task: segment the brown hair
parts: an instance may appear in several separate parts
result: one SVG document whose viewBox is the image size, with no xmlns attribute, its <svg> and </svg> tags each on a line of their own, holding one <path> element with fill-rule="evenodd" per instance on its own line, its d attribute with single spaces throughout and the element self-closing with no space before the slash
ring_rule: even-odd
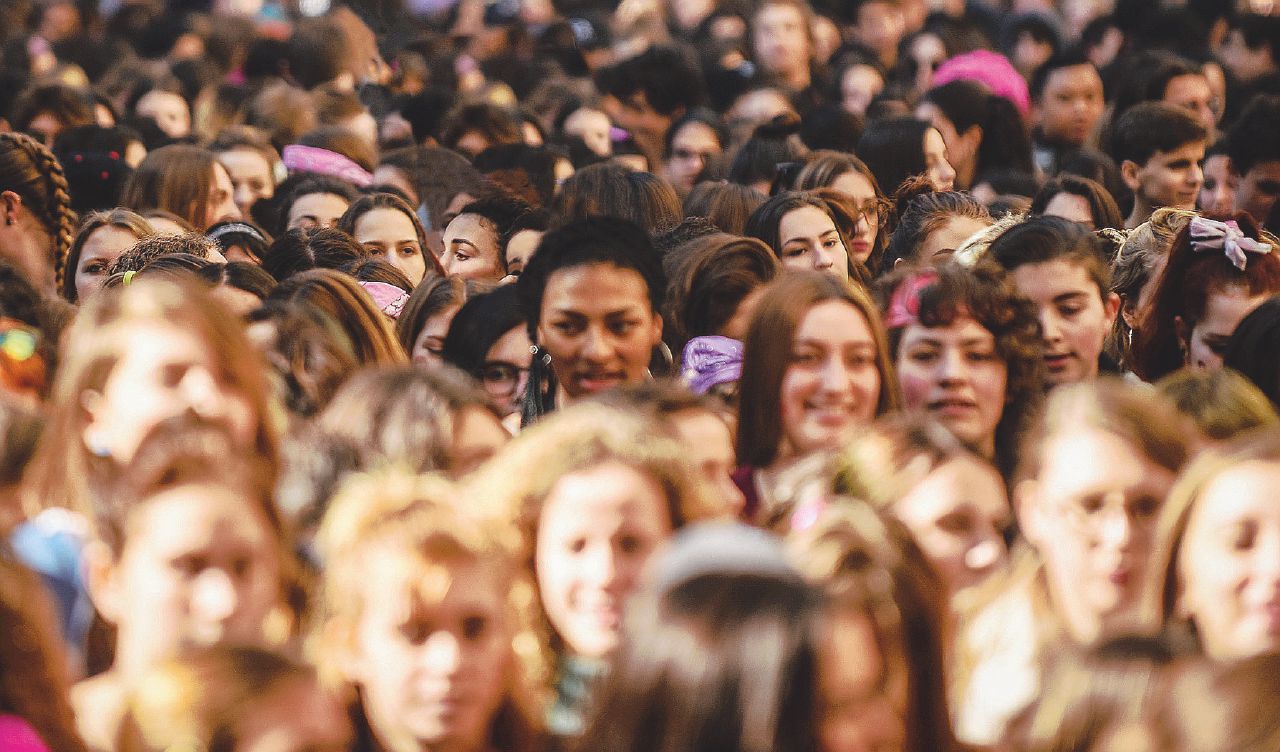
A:
<svg viewBox="0 0 1280 752">
<path fill-rule="evenodd" d="M 377 307 L 368 293 L 349 275 L 332 269 L 313 269 L 295 274 L 282 281 L 271 294 L 272 299 L 306 302 L 322 310 L 340 324 L 352 342 L 358 362 L 363 365 L 376 364 L 387 365 L 402 364 L 408 360 L 405 350 L 400 344 L 386 316 Z"/>
<path fill-rule="evenodd" d="M 361 196 L 349 205 L 347 209 L 337 221 L 336 228 L 354 237 L 356 225 L 361 217 L 368 212 L 375 209 L 390 209 L 400 212 L 408 218 L 412 225 L 428 270 L 428 274 L 433 273 L 444 277 L 445 272 L 438 257 L 433 253 L 427 242 L 425 231 L 414 210 L 402 198 L 390 193 L 374 193 Z"/>
<path fill-rule="evenodd" d="M 760 240 L 721 233 L 717 233 L 692 240 L 670 251 L 662 262 L 669 281 L 664 313 L 672 328 L 669 338 L 677 348 L 693 337 L 719 333 L 733 317 L 744 299 L 755 290 L 773 280 L 780 272 L 780 263 L 771 250 Z"/>
<path fill-rule="evenodd" d="M 689 463 L 688 454 L 681 442 L 664 434 L 649 417 L 590 401 L 551 413 L 520 433 L 474 477 L 467 493 L 459 497 L 473 499 L 477 509 L 517 523 L 521 539 L 521 559 L 527 573 L 534 573 L 538 523 L 545 500 L 562 477 L 610 462 L 619 462 L 651 478 L 662 490 L 672 528 L 679 529 L 687 524 L 713 517 L 722 508 L 700 475 Z M 541 634 L 549 656 L 560 648 L 560 641 L 540 608 Z M 543 667 L 549 677 L 553 667 L 549 664 Z"/>
<path fill-rule="evenodd" d="M 863 613 L 869 622 L 883 660 L 885 677 L 897 670 L 907 673 L 906 750 L 954 751 L 958 748 L 948 715 L 945 653 L 947 612 L 943 597 L 944 587 L 903 524 L 880 515 L 862 501 L 838 496 L 811 528 L 788 536 L 797 564 L 804 575 L 824 590 L 830 613 Z"/>
<path fill-rule="evenodd" d="M 777 459 L 782 437 L 779 398 L 782 382 L 792 357 L 793 340 L 801 322 L 810 309 L 823 302 L 840 301 L 847 303 L 863 316 L 875 342 L 877 368 L 880 378 L 880 391 L 876 408 L 876 416 L 898 408 L 901 402 L 898 384 L 889 350 L 888 341 L 877 307 L 863 289 L 825 272 L 805 271 L 784 274 L 767 288 L 757 307 L 746 336 L 740 389 L 737 452 L 739 462 L 761 468 L 769 466 Z"/>
<path fill-rule="evenodd" d="M 189 284 L 160 279 L 141 279 L 128 286 L 105 290 L 84 304 L 66 337 L 65 355 L 54 384 L 47 426 L 24 479 L 28 511 L 51 505 L 66 506 L 89 515 L 90 492 L 98 481 L 118 469 L 110 458 L 93 457 L 82 436 L 88 419 L 80 398 L 88 390 L 102 391 L 125 352 L 127 333 L 142 324 L 165 324 L 193 334 L 208 346 L 230 385 L 242 392 L 252 408 L 256 423 L 253 445 L 242 450 L 273 459 L 278 454 L 278 435 L 265 367 L 259 353 L 249 341 L 241 322 L 215 301 L 194 281 Z"/>
<path fill-rule="evenodd" d="M 121 198 L 121 205 L 140 213 L 148 209 L 159 208 L 172 212 L 202 232 L 205 228 L 209 208 L 210 188 L 214 177 L 216 160 L 212 152 L 204 148 L 182 144 L 174 144 L 151 151 L 126 182 Z"/>
<path fill-rule="evenodd" d="M 127 209 L 118 208 L 105 211 L 94 212 L 85 216 L 67 254 L 65 270 L 59 291 L 66 300 L 72 303 L 78 302 L 78 295 L 75 283 L 76 272 L 84 246 L 92 235 L 98 230 L 105 227 L 117 228 L 132 233 L 139 241 L 155 234 L 155 230 L 147 219 L 136 213 Z"/>
<path fill-rule="evenodd" d="M 694 186 L 684 201 L 683 212 L 685 217 L 697 216 L 705 218 L 720 231 L 731 234 L 740 235 L 744 233 L 748 217 L 769 198 L 755 188 L 725 181 L 703 181 Z"/>
<path fill-rule="evenodd" d="M 1151 578 L 1147 586 L 1143 615 L 1148 627 L 1155 629 L 1174 619 L 1181 585 L 1180 560 L 1182 545 L 1193 510 L 1203 494 L 1217 477 L 1244 463 L 1257 462 L 1275 465 L 1280 462 L 1280 436 L 1271 430 L 1260 430 L 1246 434 L 1235 440 L 1206 450 L 1191 462 L 1171 490 L 1160 512 L 1151 560 Z"/>
<path fill-rule="evenodd" d="M 1142 322 L 1143 335 L 1135 343 L 1134 373 L 1151 382 L 1183 366 L 1184 358 L 1174 320 L 1180 318 L 1188 334 L 1203 317 L 1211 294 L 1231 287 L 1244 288 L 1251 297 L 1280 291 L 1280 239 L 1261 229 L 1249 214 L 1241 212 L 1231 215 L 1207 215 L 1208 219 L 1236 222 L 1246 236 L 1271 244 L 1270 251 L 1264 254 L 1247 254 L 1245 269 L 1238 269 L 1222 251 L 1197 252 L 1192 243 L 1190 223 L 1179 232 L 1172 245 L 1166 265 Z"/>
<path fill-rule="evenodd" d="M 488 290 L 489 285 L 457 277 L 435 276 L 428 275 L 413 291 L 395 325 L 396 337 L 406 353 L 411 353 L 422 330 L 429 318 L 452 306 L 460 307 L 469 299 Z"/>
<path fill-rule="evenodd" d="M 974 267 L 967 267 L 957 263 L 944 263 L 924 271 L 904 264 L 882 280 L 878 288 L 883 308 L 887 308 L 898 288 L 924 274 L 934 274 L 937 278 L 916 292 L 918 311 L 915 323 L 928 327 L 946 327 L 962 317 L 970 317 L 994 336 L 996 353 L 1007 368 L 1005 402 L 995 436 L 995 462 L 1006 479 L 1012 475 L 1018 459 L 1019 444 L 1025 430 L 1038 413 L 1043 400 L 1044 384 L 1043 348 L 1038 317 L 1033 304 L 1018 295 L 1006 275 L 993 262 L 980 260 Z M 906 325 L 888 329 L 890 350 L 896 362 Z"/>
<path fill-rule="evenodd" d="M 331 678 L 340 678 L 341 671 L 333 657 L 350 652 L 369 592 L 368 565 L 370 550 L 391 550 L 411 561 L 423 577 L 461 565 L 478 564 L 498 573 L 494 580 L 506 586 L 504 618 L 511 664 L 503 700 L 490 724 L 487 738 L 493 748 L 523 752 L 535 748 L 542 730 L 540 700 L 545 699 L 547 685 L 541 671 L 546 661 L 530 621 L 536 600 L 530 578 L 518 565 L 519 538 L 508 520 L 484 517 L 456 502 L 465 496 L 454 485 L 440 478 L 390 470 L 352 478 L 341 488 L 324 518 L 316 541 L 328 565 L 322 584 L 322 611 L 312 638 L 313 652 Z"/>
<path fill-rule="evenodd" d="M 886 224 L 890 210 L 890 203 L 870 169 L 860 158 L 848 153 L 825 149 L 812 152 L 808 157 L 804 166 L 797 175 L 792 187 L 796 190 L 815 190 L 823 188 L 831 188 L 835 180 L 846 174 L 855 173 L 867 179 L 874 193 L 875 199 L 880 206 L 879 217 L 880 225 L 867 264 L 874 274 L 878 271 L 888 242 L 889 234 Z M 854 225 L 858 218 L 855 213 Z"/>
<path fill-rule="evenodd" d="M 1120 295 L 1122 304 L 1131 303 L 1135 305 L 1142 289 L 1151 278 L 1152 270 L 1158 260 L 1167 257 L 1178 234 L 1196 213 L 1168 207 L 1162 207 L 1155 210 L 1149 219 L 1127 233 L 1116 230 L 1111 232 L 1103 231 L 1104 236 L 1119 244 L 1112 266 L 1111 291 Z M 1138 334 L 1130 328 L 1123 315 L 1118 315 L 1107 343 L 1107 353 L 1123 366 L 1128 366 L 1132 356 L 1132 338 Z"/>
<path fill-rule="evenodd" d="M 638 225 L 651 236 L 670 229 L 679 223 L 683 215 L 678 196 L 672 186 L 665 179 L 647 172 L 629 170 L 619 165 L 605 162 L 580 169 L 562 185 L 549 207 L 552 228 L 561 227 L 587 217 L 610 216 L 628 220 Z"/>
<path fill-rule="evenodd" d="M 0 133 L 0 191 L 11 190 L 19 195 L 24 205 L 45 228 L 52 240 L 48 261 L 53 272 L 55 290 L 62 287 L 66 266 L 66 261 L 75 233 L 76 217 L 72 207 L 67 181 L 62 167 L 50 150 L 28 135 L 20 133 Z M 44 280 L 29 280 L 40 289 L 46 284 Z"/>
</svg>

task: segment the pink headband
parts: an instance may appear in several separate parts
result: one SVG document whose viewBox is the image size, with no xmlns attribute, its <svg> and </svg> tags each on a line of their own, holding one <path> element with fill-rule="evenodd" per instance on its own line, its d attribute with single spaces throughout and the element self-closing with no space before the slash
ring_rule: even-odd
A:
<svg viewBox="0 0 1280 752">
<path fill-rule="evenodd" d="M 359 283 L 372 298 L 380 310 L 386 315 L 393 319 L 398 319 L 410 295 L 397 286 L 382 282 L 372 281 L 360 281 Z"/>
<path fill-rule="evenodd" d="M 284 146 L 282 153 L 282 163 L 291 171 L 302 171 L 318 173 L 345 180 L 359 187 L 365 187 L 373 183 L 372 174 L 365 170 L 349 158 L 338 153 L 325 149 L 297 144 Z"/>
<path fill-rule="evenodd" d="M 906 278 L 894 291 L 885 314 L 885 327 L 891 329 L 903 327 L 918 322 L 921 292 L 938 281 L 939 276 L 936 269 L 926 268 Z"/>
<path fill-rule="evenodd" d="M 1003 55 L 985 50 L 979 50 L 956 56 L 942 63 L 935 72 L 932 79 L 932 86 L 940 86 L 955 80 L 972 80 L 986 85 L 994 94 L 1010 100 L 1025 119 L 1030 113 L 1030 97 L 1026 81 Z"/>
<path fill-rule="evenodd" d="M 1246 236 L 1234 220 L 1223 222 L 1196 216 L 1190 220 L 1190 238 L 1193 251 L 1200 252 L 1216 250 L 1222 251 L 1230 262 L 1241 271 L 1245 271 L 1247 264 L 1246 252 L 1265 255 L 1272 251 L 1271 245 Z"/>
</svg>

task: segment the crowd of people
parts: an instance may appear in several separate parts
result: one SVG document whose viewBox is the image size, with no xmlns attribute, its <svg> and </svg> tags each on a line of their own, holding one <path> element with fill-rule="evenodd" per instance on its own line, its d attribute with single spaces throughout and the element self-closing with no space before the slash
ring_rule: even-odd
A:
<svg viewBox="0 0 1280 752">
<path fill-rule="evenodd" d="M 22 752 L 964 752 L 1277 752 L 1280 742 L 1280 238 L 1280 4 L 1259 0 L 271 0 L 16 0 L 0 4 L 0 749 Z"/>
</svg>

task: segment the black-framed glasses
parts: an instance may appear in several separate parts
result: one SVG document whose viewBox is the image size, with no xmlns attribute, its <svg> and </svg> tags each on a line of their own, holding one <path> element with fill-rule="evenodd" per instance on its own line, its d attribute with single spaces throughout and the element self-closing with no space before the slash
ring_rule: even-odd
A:
<svg viewBox="0 0 1280 752">
<path fill-rule="evenodd" d="M 530 369 L 503 362 L 490 362 L 482 365 L 478 374 L 485 391 L 490 395 L 496 397 L 508 397 L 515 393 L 527 376 Z"/>
</svg>

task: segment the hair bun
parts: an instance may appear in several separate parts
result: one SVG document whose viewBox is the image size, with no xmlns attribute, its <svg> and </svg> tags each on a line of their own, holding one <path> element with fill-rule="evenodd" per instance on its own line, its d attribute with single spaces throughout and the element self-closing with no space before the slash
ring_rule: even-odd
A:
<svg viewBox="0 0 1280 752">
<path fill-rule="evenodd" d="M 798 115 L 792 112 L 784 112 L 757 126 L 753 131 L 752 138 L 761 139 L 783 140 L 792 135 L 799 133 L 802 121 Z"/>
<path fill-rule="evenodd" d="M 930 178 L 925 173 L 907 178 L 896 190 L 893 196 L 894 209 L 896 216 L 901 216 L 912 200 L 920 196 L 937 192 Z"/>
</svg>

